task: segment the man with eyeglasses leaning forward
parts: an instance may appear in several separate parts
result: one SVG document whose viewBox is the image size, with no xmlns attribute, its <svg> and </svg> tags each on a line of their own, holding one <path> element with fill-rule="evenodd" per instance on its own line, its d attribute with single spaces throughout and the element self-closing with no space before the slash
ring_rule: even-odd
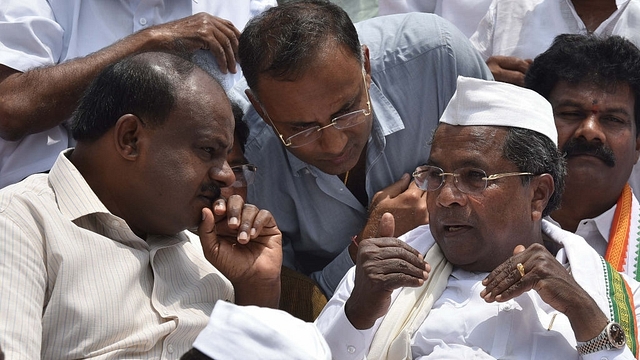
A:
<svg viewBox="0 0 640 360">
<path fill-rule="evenodd" d="M 557 148 L 557 137 L 551 105 L 535 92 L 509 84 L 461 77 L 455 94 L 440 120 L 426 165 L 419 166 L 414 173 L 415 183 L 428 194 L 429 225 L 421 226 L 398 238 L 394 238 L 394 217 L 384 213 L 380 225 L 381 237 L 364 240 L 359 244 L 356 266 L 349 271 L 316 322 L 331 348 L 333 359 L 498 359 L 633 359 L 637 348 L 638 283 L 613 269 L 583 239 L 541 219 L 560 204 L 566 170 L 565 161 Z"/>
<path fill-rule="evenodd" d="M 248 188 L 248 201 L 272 212 L 283 234 L 284 264 L 311 276 L 329 297 L 349 267 L 354 265 L 357 241 L 376 235 L 378 222 L 383 212 L 391 212 L 396 218 L 397 236 L 427 221 L 424 192 L 411 183 L 410 173 L 428 155 L 429 147 L 423 140 L 435 129 L 438 119 L 455 90 L 455 81 L 458 75 L 483 78 L 491 77 L 489 70 L 463 34 L 450 24 L 431 14 L 417 13 L 375 18 L 354 25 L 343 10 L 331 2 L 309 0 L 275 6 L 247 25 L 239 40 L 239 56 L 246 82 L 237 83 L 230 96 L 244 102 L 245 118 L 251 129 L 245 156 L 259 168 L 254 185 Z"/>
</svg>

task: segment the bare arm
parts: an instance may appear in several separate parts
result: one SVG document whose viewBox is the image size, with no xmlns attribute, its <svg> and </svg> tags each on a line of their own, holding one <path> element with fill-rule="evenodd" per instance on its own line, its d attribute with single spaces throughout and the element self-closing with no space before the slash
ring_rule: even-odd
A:
<svg viewBox="0 0 640 360">
<path fill-rule="evenodd" d="M 6 140 L 18 140 L 29 134 L 40 132 L 58 125 L 71 116 L 78 100 L 93 78 L 108 65 L 131 54 L 147 51 L 169 51 L 182 50 L 192 52 L 199 49 L 208 49 L 214 54 L 222 71 L 236 72 L 236 59 L 239 32 L 231 22 L 204 13 L 200 13 L 178 20 L 139 31 L 97 52 L 56 65 L 34 69 L 23 73 L 0 64 L 0 137 Z"/>
<path fill-rule="evenodd" d="M 493 75 L 495 80 L 509 83 L 524 87 L 524 77 L 532 61 L 531 59 L 522 59 L 510 56 L 490 56 L 486 62 Z"/>
</svg>

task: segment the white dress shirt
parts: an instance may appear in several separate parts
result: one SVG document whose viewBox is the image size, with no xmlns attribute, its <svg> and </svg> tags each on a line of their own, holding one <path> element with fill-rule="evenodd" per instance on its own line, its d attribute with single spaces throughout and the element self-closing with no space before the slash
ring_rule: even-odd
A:
<svg viewBox="0 0 640 360">
<path fill-rule="evenodd" d="M 587 28 L 576 12 L 570 0 L 493 0 L 487 13 L 472 36 L 471 41 L 485 60 L 494 55 L 513 56 L 524 59 L 531 59 L 548 49 L 555 37 L 560 34 L 588 34 Z M 601 36 L 614 35 L 619 35 L 627 38 L 635 44 L 640 46 L 640 0 L 618 0 L 618 9 L 607 19 L 600 24 L 593 34 Z"/>
<path fill-rule="evenodd" d="M 590 219 L 581 219 L 575 233 L 586 240 L 587 243 L 600 255 L 604 257 L 608 247 L 611 230 L 617 205 L 615 205 L 597 217 Z M 640 278 L 640 274 L 636 274 L 638 266 L 640 250 L 640 204 L 636 196 L 632 197 L 629 235 L 627 251 L 624 267 L 624 273 L 637 280 Z M 559 226 L 557 222 L 549 217 L 548 220 Z"/>
<path fill-rule="evenodd" d="M 0 344 L 8 359 L 117 359 L 177 359 L 189 349 L 201 330 L 206 326 L 214 304 L 219 299 L 234 301 L 232 284 L 206 260 L 200 251 L 196 250 L 183 233 L 172 236 L 150 236 L 146 241 L 135 235 L 124 220 L 110 213 L 66 156 L 69 150 L 60 155 L 49 174 L 38 174 L 0 191 Z"/>
<path fill-rule="evenodd" d="M 476 30 L 479 23 L 486 13 L 491 3 L 491 0 L 379 0 L 379 15 L 383 15 L 410 12 L 427 12 L 434 13 L 453 23 L 465 36 L 470 37 Z"/>
</svg>

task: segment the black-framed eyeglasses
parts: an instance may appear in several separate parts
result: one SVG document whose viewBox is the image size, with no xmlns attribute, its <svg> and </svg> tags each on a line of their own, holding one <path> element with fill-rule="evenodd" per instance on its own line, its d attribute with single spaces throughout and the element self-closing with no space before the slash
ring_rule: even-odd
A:
<svg viewBox="0 0 640 360">
<path fill-rule="evenodd" d="M 528 172 L 512 172 L 493 174 L 488 176 L 484 170 L 476 168 L 468 167 L 460 168 L 455 170 L 451 173 L 444 172 L 444 170 L 435 166 L 424 165 L 417 167 L 413 174 L 416 183 L 419 188 L 426 191 L 435 191 L 442 187 L 445 181 L 445 176 L 452 176 L 454 179 L 454 183 L 457 189 L 463 193 L 470 194 L 478 194 L 485 190 L 489 181 L 493 181 L 501 178 L 515 176 L 531 176 L 535 174 Z"/>
<path fill-rule="evenodd" d="M 246 187 L 254 182 L 257 169 L 256 165 L 250 164 L 240 165 L 231 167 L 231 169 L 234 173 L 236 181 L 231 184 L 230 187 L 237 188 L 242 187 Z"/>
<path fill-rule="evenodd" d="M 301 147 L 311 143 L 317 140 L 321 137 L 321 131 L 332 126 L 333 126 L 337 129 L 343 130 L 363 123 L 371 113 L 371 104 L 364 70 L 363 68 L 362 72 L 367 101 L 366 105 L 366 109 L 362 109 L 350 112 L 333 118 L 328 125 L 322 126 L 315 126 L 297 133 L 285 139 L 282 134 L 278 131 L 270 117 L 262 105 L 260 105 L 264 113 L 268 119 L 276 133 L 286 147 L 295 148 Z"/>
</svg>

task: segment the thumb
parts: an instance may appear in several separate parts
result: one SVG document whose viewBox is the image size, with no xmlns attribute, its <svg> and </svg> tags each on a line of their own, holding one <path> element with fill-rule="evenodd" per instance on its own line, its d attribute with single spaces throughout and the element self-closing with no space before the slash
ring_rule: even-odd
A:
<svg viewBox="0 0 640 360">
<path fill-rule="evenodd" d="M 514 248 L 513 255 L 516 255 L 524 251 L 525 249 L 526 248 L 522 245 L 518 245 Z"/>
<path fill-rule="evenodd" d="M 382 216 L 379 223 L 378 232 L 378 237 L 393 237 L 395 230 L 395 220 L 392 214 L 386 211 Z"/>
<path fill-rule="evenodd" d="M 210 208 L 202 208 L 202 220 L 198 227 L 197 231 L 203 248 L 210 248 L 209 245 L 213 243 L 217 238 L 215 231 L 215 225 L 214 216 Z"/>
</svg>

